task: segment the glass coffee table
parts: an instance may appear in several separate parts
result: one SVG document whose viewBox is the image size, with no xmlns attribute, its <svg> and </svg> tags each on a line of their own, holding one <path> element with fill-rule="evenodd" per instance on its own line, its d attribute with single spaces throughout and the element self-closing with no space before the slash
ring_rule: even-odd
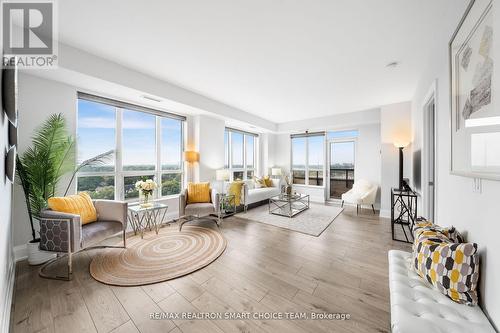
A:
<svg viewBox="0 0 500 333">
<path fill-rule="evenodd" d="M 269 199 L 268 208 L 269 206 L 269 213 L 277 215 L 291 218 L 302 212 L 310 208 L 310 196 L 308 195 L 296 194 L 288 195 L 282 193 Z"/>
</svg>

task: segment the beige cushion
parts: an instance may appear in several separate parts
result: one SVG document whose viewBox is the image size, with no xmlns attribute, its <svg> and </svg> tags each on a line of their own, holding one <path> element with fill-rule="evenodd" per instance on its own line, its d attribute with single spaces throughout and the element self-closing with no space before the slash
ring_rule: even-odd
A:
<svg viewBox="0 0 500 333">
<path fill-rule="evenodd" d="M 96 221 L 98 222 L 89 223 L 82 226 L 82 247 L 86 247 L 93 244 L 100 242 L 109 237 L 113 235 L 123 231 L 123 225 L 121 222 L 109 221 Z"/>
<path fill-rule="evenodd" d="M 197 203 L 193 204 L 189 204 L 185 206 L 185 215 L 198 215 L 202 216 L 207 215 L 214 213 L 215 213 L 215 208 L 213 204 L 211 203 Z"/>
</svg>

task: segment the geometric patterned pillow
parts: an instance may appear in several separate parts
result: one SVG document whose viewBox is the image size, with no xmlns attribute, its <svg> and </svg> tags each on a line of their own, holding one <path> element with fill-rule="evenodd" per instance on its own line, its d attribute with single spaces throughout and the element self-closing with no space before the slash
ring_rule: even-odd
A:
<svg viewBox="0 0 500 333">
<path fill-rule="evenodd" d="M 473 243 L 460 243 L 454 242 L 457 233 L 449 233 L 450 229 L 446 229 L 435 225 L 418 225 L 414 228 L 415 234 L 415 238 L 413 249 L 414 268 L 418 275 L 427 281 L 438 290 L 456 302 L 471 305 L 476 305 L 478 301 L 477 290 L 477 286 L 479 278 L 479 256 L 477 253 L 477 244 Z M 455 238 L 453 240 L 448 237 L 450 234 Z"/>
<path fill-rule="evenodd" d="M 457 231 L 455 227 L 447 228 L 436 225 L 431 222 L 426 221 L 422 222 L 417 222 L 413 228 L 413 232 L 415 236 L 419 237 L 421 233 L 427 231 L 431 231 L 442 234 L 453 242 L 456 243 L 463 243 L 464 239 L 461 234 Z"/>
</svg>

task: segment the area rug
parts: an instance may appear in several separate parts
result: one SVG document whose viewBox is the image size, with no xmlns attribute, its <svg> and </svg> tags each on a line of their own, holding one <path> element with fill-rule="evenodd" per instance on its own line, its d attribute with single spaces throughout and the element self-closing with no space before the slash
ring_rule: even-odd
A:
<svg viewBox="0 0 500 333">
<path fill-rule="evenodd" d="M 188 274 L 208 265 L 216 259 L 224 252 L 227 242 L 221 233 L 212 229 L 196 226 L 184 226 L 180 233 L 176 225 L 160 229 L 158 236 L 155 232 L 144 233 L 144 240 L 138 235 L 127 239 L 127 249 L 106 249 L 99 253 L 92 261 L 90 265 L 90 273 L 94 279 L 107 284 L 121 286 L 137 286 L 161 282 Z"/>
<path fill-rule="evenodd" d="M 294 217 L 290 218 L 268 213 L 268 205 L 263 205 L 238 214 L 236 215 L 241 218 L 271 225 L 295 231 L 314 236 L 319 236 L 334 220 L 343 210 L 343 208 L 311 203 L 310 208 L 300 213 Z"/>
</svg>

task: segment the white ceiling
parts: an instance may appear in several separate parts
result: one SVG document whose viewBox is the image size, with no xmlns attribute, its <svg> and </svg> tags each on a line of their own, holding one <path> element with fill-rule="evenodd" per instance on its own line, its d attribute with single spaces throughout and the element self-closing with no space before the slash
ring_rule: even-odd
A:
<svg viewBox="0 0 500 333">
<path fill-rule="evenodd" d="M 65 0 L 59 2 L 59 35 L 62 42 L 160 79 L 173 83 L 219 101 L 278 123 L 360 110 L 411 99 L 422 70 L 438 43 L 446 43 L 449 36 L 439 35 L 443 27 L 459 19 L 469 0 L 245 0 L 179 1 Z M 385 68 L 386 64 L 393 61 L 401 62 L 397 68 Z"/>
</svg>

